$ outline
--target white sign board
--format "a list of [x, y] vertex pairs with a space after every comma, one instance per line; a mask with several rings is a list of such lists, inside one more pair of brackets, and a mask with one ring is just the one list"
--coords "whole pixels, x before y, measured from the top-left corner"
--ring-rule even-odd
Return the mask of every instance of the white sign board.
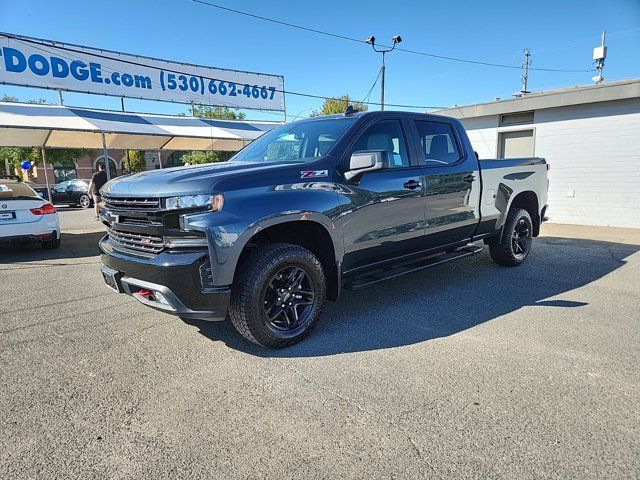
[[284, 111], [283, 92], [285, 79], [281, 76], [200, 66], [168, 61], [13, 35], [0, 33], [0, 84], [6, 84], [132, 98], [182, 103], [212, 105], [251, 109]]

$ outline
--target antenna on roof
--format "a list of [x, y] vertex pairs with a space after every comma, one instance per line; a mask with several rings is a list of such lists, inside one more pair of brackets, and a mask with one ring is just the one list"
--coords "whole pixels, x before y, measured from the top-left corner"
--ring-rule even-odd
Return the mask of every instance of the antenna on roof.
[[607, 52], [607, 48], [605, 45], [605, 41], [606, 31], [603, 30], [602, 35], [601, 42], [601, 46], [594, 48], [593, 53], [593, 61], [595, 62], [598, 75], [591, 78], [596, 84], [600, 84], [604, 79], [603, 74], [603, 70], [605, 62]]

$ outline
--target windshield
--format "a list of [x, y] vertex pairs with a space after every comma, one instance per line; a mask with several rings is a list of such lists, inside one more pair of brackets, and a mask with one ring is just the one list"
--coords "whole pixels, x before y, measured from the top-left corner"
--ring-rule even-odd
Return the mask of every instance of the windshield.
[[258, 162], [277, 162], [281, 161], [302, 162], [307, 162], [325, 155], [335, 143], [353, 123], [356, 119], [347, 117], [343, 118], [320, 119], [311, 121], [305, 121], [283, 125], [264, 134], [235, 155], [231, 160], [235, 161]]

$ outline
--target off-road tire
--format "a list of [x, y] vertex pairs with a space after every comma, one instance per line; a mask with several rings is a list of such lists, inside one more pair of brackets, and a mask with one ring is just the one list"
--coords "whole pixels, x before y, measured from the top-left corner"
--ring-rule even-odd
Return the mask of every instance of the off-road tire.
[[[499, 265], [508, 266], [517, 266], [522, 264], [528, 256], [531, 248], [533, 229], [533, 224], [530, 215], [525, 209], [515, 208], [509, 211], [500, 242], [495, 241], [489, 243], [490, 254], [493, 261]], [[527, 242], [523, 252], [516, 252], [514, 248], [513, 239], [517, 228], [521, 228], [524, 223], [528, 229]]]
[[[308, 336], [316, 324], [323, 307], [326, 295], [326, 278], [320, 261], [309, 251], [302, 247], [290, 244], [276, 243], [257, 248], [246, 257], [239, 266], [235, 276], [229, 308], [229, 316], [234, 326], [243, 337], [256, 344], [272, 349], [283, 348], [299, 342]], [[308, 319], [299, 331], [287, 332], [277, 330], [270, 325], [263, 307], [265, 291], [272, 276], [282, 269], [293, 266], [302, 267], [313, 280], [314, 299]]]

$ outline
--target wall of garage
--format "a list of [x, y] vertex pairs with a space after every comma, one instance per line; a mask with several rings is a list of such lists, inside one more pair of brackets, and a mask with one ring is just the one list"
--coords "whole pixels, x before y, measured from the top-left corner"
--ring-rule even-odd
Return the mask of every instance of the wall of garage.
[[533, 129], [533, 152], [535, 156], [545, 157], [551, 166], [549, 177], [549, 216], [551, 222], [573, 224], [640, 228], [640, 98], [628, 99], [534, 110], [533, 123], [517, 125], [501, 126], [501, 115], [495, 115], [460, 119], [467, 129], [474, 148], [482, 158], [496, 158], [499, 154], [500, 133]]

